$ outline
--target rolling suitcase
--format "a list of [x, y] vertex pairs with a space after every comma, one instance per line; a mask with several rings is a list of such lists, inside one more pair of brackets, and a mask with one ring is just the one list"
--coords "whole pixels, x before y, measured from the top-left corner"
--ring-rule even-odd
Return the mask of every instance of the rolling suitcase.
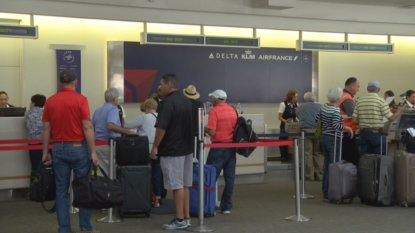
[[151, 208], [151, 166], [132, 165], [128, 166], [117, 166], [117, 178], [121, 180], [124, 196], [123, 205], [119, 209], [119, 214], [121, 218], [126, 214], [144, 214], [148, 217], [150, 216]]
[[400, 150], [395, 153], [394, 159], [395, 171], [395, 186], [396, 202], [400, 205], [407, 207], [411, 205], [415, 205], [415, 184], [413, 179], [415, 174], [415, 154], [411, 153], [401, 150]]
[[148, 136], [128, 135], [126, 136], [118, 137], [114, 139], [115, 143], [115, 155], [116, 161], [118, 165], [146, 165], [149, 161], [149, 147]]
[[[205, 216], [216, 216], [215, 209], [215, 195], [216, 173], [216, 169], [213, 165], [204, 164], [204, 212]], [[198, 217], [199, 203], [199, 194], [198, 190], [199, 184], [199, 164], [194, 164], [193, 175], [193, 181], [192, 185], [189, 190], [190, 192], [190, 216], [194, 217]]]
[[[383, 155], [379, 155], [367, 154], [361, 156], [359, 163], [358, 173], [359, 177], [359, 197], [362, 203], [367, 204], [378, 206], [393, 206], [395, 201], [394, 186], [394, 160], [393, 156]], [[381, 142], [381, 154], [383, 154], [382, 151], [382, 139]]]
[[[349, 199], [349, 203], [352, 203], [353, 198], [357, 196], [357, 184], [358, 180], [357, 173], [357, 167], [351, 163], [341, 160], [341, 152], [343, 131], [340, 134], [340, 140], [339, 161], [331, 164], [329, 164], [329, 179], [328, 194], [328, 198], [331, 202], [335, 202], [338, 204], [342, 203], [344, 199]], [[336, 155], [337, 139], [337, 135], [335, 135], [334, 158], [335, 161]]]

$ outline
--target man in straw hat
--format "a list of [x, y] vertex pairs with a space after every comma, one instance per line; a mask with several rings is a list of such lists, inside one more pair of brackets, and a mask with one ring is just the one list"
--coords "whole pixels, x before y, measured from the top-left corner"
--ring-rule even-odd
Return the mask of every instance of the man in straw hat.
[[193, 122], [192, 123], [192, 131], [194, 135], [194, 137], [198, 135], [198, 126], [199, 122], [198, 115], [198, 109], [200, 108], [204, 108], [204, 104], [201, 102], [197, 100], [200, 96], [200, 95], [197, 91], [195, 86], [194, 85], [190, 85], [185, 89], [183, 89], [183, 94], [191, 100], [192, 106], [192, 117]]

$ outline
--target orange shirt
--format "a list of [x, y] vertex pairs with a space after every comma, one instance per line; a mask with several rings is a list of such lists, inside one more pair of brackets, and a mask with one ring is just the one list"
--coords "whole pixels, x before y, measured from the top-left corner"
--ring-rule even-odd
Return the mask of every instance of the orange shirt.
[[225, 103], [219, 103], [211, 109], [209, 113], [208, 123], [206, 127], [209, 129], [217, 131], [215, 135], [211, 137], [211, 142], [232, 142], [235, 128], [237, 120], [236, 110], [229, 106]]
[[75, 90], [71, 88], [62, 88], [59, 92], [47, 99], [44, 109], [42, 120], [44, 122], [50, 122], [53, 140], [58, 141], [80, 141], [85, 140], [82, 124], [82, 120], [90, 120], [90, 114], [87, 97], [86, 97], [75, 92]]

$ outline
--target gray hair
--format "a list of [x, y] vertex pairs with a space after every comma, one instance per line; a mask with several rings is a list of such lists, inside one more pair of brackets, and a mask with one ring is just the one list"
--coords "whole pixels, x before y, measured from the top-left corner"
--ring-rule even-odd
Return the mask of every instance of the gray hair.
[[377, 92], [381, 89], [376, 87], [377, 86], [368, 86], [367, 89], [368, 92]]
[[306, 92], [304, 95], [304, 100], [307, 102], [315, 102], [315, 97], [313, 93], [311, 92]]
[[104, 95], [105, 101], [106, 102], [112, 101], [114, 98], [119, 97], [119, 93], [117, 89], [118, 88], [110, 88], [106, 90]]
[[327, 96], [329, 102], [335, 102], [339, 101], [342, 97], [343, 89], [339, 87], [333, 87], [329, 89]]

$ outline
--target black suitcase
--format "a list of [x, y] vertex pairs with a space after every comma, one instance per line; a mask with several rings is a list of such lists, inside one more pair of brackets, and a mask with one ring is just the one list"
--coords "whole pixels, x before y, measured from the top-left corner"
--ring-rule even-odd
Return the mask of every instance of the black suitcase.
[[367, 154], [362, 156], [359, 161], [358, 174], [358, 189], [359, 197], [362, 203], [367, 204], [378, 206], [393, 206], [395, 201], [394, 186], [394, 160], [393, 156], [383, 155], [377, 155]]
[[122, 184], [124, 195], [123, 205], [119, 209], [119, 214], [121, 218], [126, 214], [144, 214], [148, 217], [150, 216], [151, 208], [151, 166], [130, 165], [132, 166], [117, 166], [117, 178], [120, 179]]
[[147, 165], [149, 158], [149, 147], [148, 136], [128, 135], [127, 136], [119, 137], [115, 138], [115, 155], [116, 161], [118, 165]]

